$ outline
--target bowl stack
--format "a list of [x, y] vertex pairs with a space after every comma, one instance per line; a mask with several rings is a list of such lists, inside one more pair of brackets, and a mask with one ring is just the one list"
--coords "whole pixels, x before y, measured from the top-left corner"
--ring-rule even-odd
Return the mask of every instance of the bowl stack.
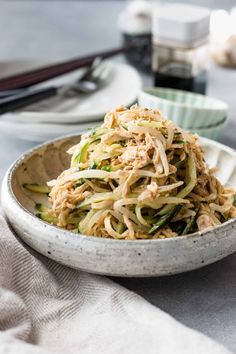
[[148, 88], [139, 93], [138, 101], [139, 105], [147, 108], [158, 109], [167, 117], [175, 122], [179, 126], [188, 131], [199, 134], [201, 136], [216, 140], [218, 140], [223, 131], [227, 123], [228, 107], [226, 103], [217, 99], [210, 97], [185, 91], [166, 88], [157, 87], [155, 88]]

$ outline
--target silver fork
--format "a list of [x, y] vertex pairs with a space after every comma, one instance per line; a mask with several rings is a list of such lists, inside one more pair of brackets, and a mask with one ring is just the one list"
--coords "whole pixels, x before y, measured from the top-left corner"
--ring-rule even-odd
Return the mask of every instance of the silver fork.
[[97, 57], [92, 64], [79, 79], [75, 82], [66, 86], [65, 84], [64, 88], [65, 88], [64, 94], [69, 95], [75, 95], [79, 93], [90, 94], [96, 91], [106, 84], [108, 82], [109, 78], [111, 75], [111, 69], [110, 65], [106, 63], [99, 57]]

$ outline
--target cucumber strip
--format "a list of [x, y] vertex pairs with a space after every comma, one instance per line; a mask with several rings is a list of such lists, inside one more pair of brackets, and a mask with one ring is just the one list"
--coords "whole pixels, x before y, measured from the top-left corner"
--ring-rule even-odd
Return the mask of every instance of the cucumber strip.
[[87, 150], [90, 144], [90, 142], [87, 142], [82, 148], [79, 155], [78, 160], [78, 162], [85, 162], [85, 158], [87, 153]]
[[121, 234], [126, 230], [126, 226], [121, 222], [119, 222], [117, 226], [117, 230], [116, 231], [120, 234]]
[[181, 205], [176, 205], [178, 206], [173, 207], [169, 212], [159, 218], [159, 220], [155, 223], [153, 225], [149, 231], [149, 234], [151, 234], [159, 230], [165, 226], [175, 217], [182, 207]]
[[233, 197], [233, 206], [235, 206], [236, 208], [236, 193]]
[[183, 167], [186, 161], [186, 159], [179, 161], [175, 164], [175, 166], [178, 170], [179, 169]]
[[83, 162], [85, 162], [85, 160], [87, 153], [88, 147], [96, 140], [100, 138], [100, 137], [108, 132], [108, 129], [106, 128], [94, 128], [91, 132], [88, 140], [82, 147], [80, 151], [71, 162], [71, 167], [76, 167], [78, 163]]
[[193, 226], [196, 219], [196, 216], [192, 216], [189, 220], [184, 229], [182, 233], [182, 235], [186, 235], [186, 234], [190, 233], [191, 230]]
[[176, 232], [179, 236], [183, 234], [183, 230], [185, 229], [186, 225], [186, 223], [185, 222], [180, 220], [181, 221], [178, 221], [174, 223], [171, 224], [171, 227], [174, 232]]
[[91, 141], [90, 141], [86, 143], [82, 146], [82, 147], [80, 151], [74, 158], [71, 162], [71, 167], [76, 167], [78, 163], [83, 162], [85, 162], [85, 158], [87, 153], [87, 150], [89, 146], [91, 143]]
[[38, 217], [42, 220], [47, 222], [51, 224], [56, 224], [57, 222], [57, 218], [55, 216], [51, 215], [46, 211], [47, 212], [41, 212], [35, 215]]
[[51, 216], [50, 209], [45, 206], [44, 205], [40, 203], [36, 203], [35, 205], [35, 209], [40, 212], [35, 215], [42, 220], [47, 222], [51, 224], [57, 224], [57, 220], [56, 216], [52, 215]]
[[[180, 192], [176, 194], [176, 197], [183, 198], [184, 198], [192, 191], [195, 186], [197, 182], [197, 175], [195, 162], [193, 157], [192, 154], [190, 154], [187, 161], [187, 165], [189, 177], [189, 182]], [[156, 215], [162, 216], [168, 213], [173, 207], [170, 205], [166, 205], [166, 206], [161, 209], [161, 211]]]
[[68, 217], [68, 223], [71, 224], [78, 225], [81, 220], [81, 217], [72, 216], [72, 215]]
[[100, 202], [106, 200], [117, 200], [118, 198], [118, 197], [115, 193], [111, 192], [105, 192], [103, 193], [96, 193], [90, 197], [87, 197], [84, 201], [80, 202], [77, 206], [78, 209], [89, 205], [92, 203]]
[[77, 188], [78, 188], [84, 184], [86, 182], [82, 179], [79, 179], [77, 183], [74, 185], [74, 189]]
[[32, 192], [34, 192], [44, 194], [48, 194], [50, 193], [50, 189], [49, 187], [36, 184], [23, 184], [23, 187], [28, 190]]
[[42, 204], [40, 203], [36, 203], [35, 205], [35, 209], [40, 212], [44, 212], [48, 210], [48, 208]]
[[182, 235], [185, 235], [190, 233], [193, 232], [194, 227], [198, 213], [200, 209], [200, 205], [196, 211], [196, 214], [190, 218], [184, 229], [182, 233]]
[[109, 165], [107, 165], [100, 168], [103, 170], [109, 172], [111, 171], [111, 166]]
[[108, 129], [106, 128], [93, 128], [89, 136], [92, 138], [97, 138], [107, 133], [108, 131]]
[[88, 224], [90, 220], [94, 215], [97, 212], [91, 209], [84, 218], [84, 219], [81, 220], [78, 226], [78, 232], [83, 234], [84, 232], [85, 234], [86, 230]]
[[96, 169], [98, 165], [94, 160], [93, 162], [89, 168], [90, 169]]

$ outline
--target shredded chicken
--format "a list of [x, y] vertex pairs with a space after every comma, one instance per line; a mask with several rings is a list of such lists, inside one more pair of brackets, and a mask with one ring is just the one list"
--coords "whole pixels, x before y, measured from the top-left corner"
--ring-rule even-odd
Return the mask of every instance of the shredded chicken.
[[215, 169], [209, 169], [205, 162], [204, 155], [197, 136], [184, 131], [179, 128], [171, 121], [162, 116], [161, 112], [157, 110], [143, 109], [135, 105], [129, 109], [120, 107], [106, 115], [102, 126], [83, 135], [79, 144], [70, 148], [68, 152], [72, 155], [71, 166], [56, 179], [47, 183], [51, 188], [49, 199], [52, 208], [44, 210], [44, 218], [57, 225], [73, 231], [98, 237], [113, 238], [122, 240], [167, 238], [215, 227], [219, 225], [230, 218], [236, 217], [236, 209], [234, 205], [234, 199], [235, 191], [231, 188], [223, 186], [214, 175]]

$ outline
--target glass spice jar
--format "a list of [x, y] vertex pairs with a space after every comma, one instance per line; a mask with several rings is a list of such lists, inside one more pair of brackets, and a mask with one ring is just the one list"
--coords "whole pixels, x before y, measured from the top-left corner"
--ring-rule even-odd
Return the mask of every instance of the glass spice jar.
[[122, 37], [124, 46], [134, 45], [136, 49], [125, 54], [128, 61], [131, 64], [142, 71], [151, 73], [151, 45], [152, 47], [151, 37], [152, 6], [148, 0], [133, 0], [128, 2], [126, 9], [119, 15], [118, 24], [120, 29], [122, 33]]
[[153, 20], [152, 33], [152, 69], [154, 77], [154, 86], [167, 87], [205, 94], [206, 90], [207, 82], [208, 52], [209, 23], [210, 13], [209, 9], [196, 6], [180, 4], [160, 6], [155, 13]]

